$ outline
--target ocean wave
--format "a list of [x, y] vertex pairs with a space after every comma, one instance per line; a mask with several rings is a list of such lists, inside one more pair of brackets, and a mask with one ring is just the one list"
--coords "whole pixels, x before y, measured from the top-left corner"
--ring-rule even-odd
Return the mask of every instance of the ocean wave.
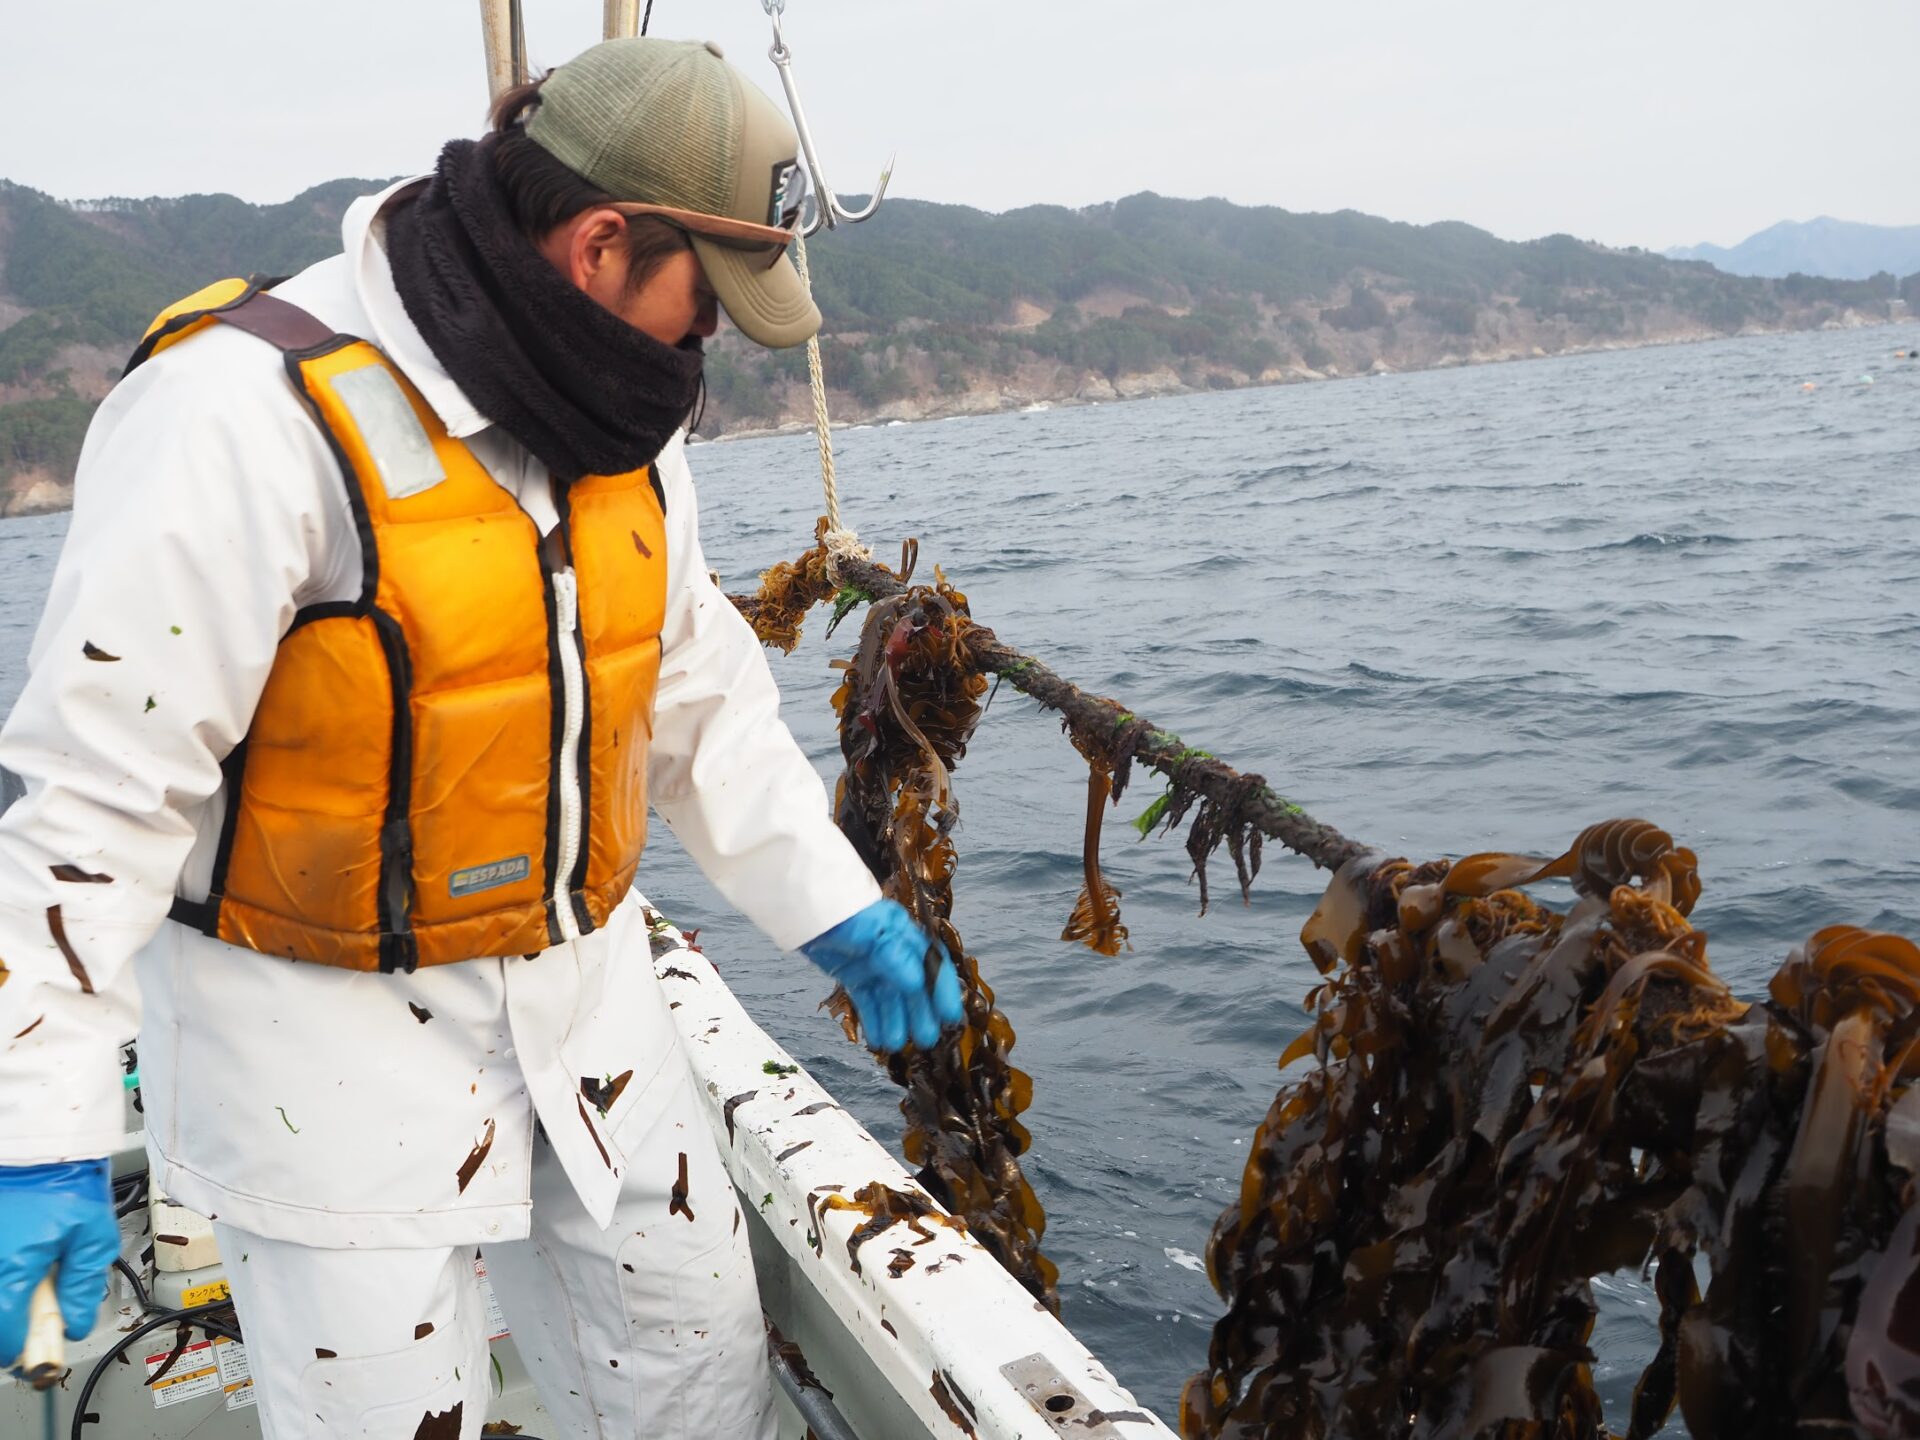
[[1358, 661], [1350, 661], [1346, 668], [1348, 672], [1366, 679], [1395, 684], [1418, 683], [1423, 681], [1426, 677], [1398, 673], [1372, 667]]
[[1748, 543], [1743, 538], [1720, 534], [1692, 534], [1681, 532], [1663, 532], [1652, 531], [1639, 533], [1629, 539], [1589, 548], [1600, 550], [1653, 550], [1698, 548], [1713, 546], [1733, 546]]

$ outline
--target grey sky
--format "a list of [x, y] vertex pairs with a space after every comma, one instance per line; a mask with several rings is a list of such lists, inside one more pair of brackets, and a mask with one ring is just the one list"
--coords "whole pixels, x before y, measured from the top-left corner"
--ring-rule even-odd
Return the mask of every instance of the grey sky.
[[[1514, 239], [1562, 230], [1616, 244], [1732, 243], [1777, 220], [1823, 214], [1883, 224], [1920, 223], [1912, 134], [1920, 99], [1920, 0], [1641, 0], [1286, 3], [1282, 0], [789, 0], [786, 28], [828, 176], [841, 190], [867, 190], [890, 149], [900, 153], [894, 193], [1000, 210], [1041, 201], [1079, 206], [1144, 190], [1314, 211], [1353, 208], [1408, 221], [1463, 219]], [[281, 200], [320, 180], [424, 170], [444, 137], [478, 132], [484, 92], [476, 0], [169, 0], [0, 0], [0, 46], [8, 87], [0, 130], [0, 174], [66, 198], [226, 190], [255, 201]], [[655, 0], [653, 34], [716, 39], [757, 83], [778, 94], [759, 0]], [[525, 0], [533, 61], [554, 64], [598, 38], [600, 0]]]

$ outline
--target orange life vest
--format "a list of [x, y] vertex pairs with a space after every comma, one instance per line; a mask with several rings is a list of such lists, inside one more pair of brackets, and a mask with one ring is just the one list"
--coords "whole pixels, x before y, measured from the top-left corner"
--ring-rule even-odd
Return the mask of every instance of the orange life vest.
[[280, 347], [290, 379], [338, 458], [361, 543], [364, 580], [358, 598], [302, 608], [282, 640], [248, 734], [224, 764], [226, 809], [207, 901], [176, 900], [173, 918], [256, 952], [360, 970], [393, 970], [529, 952], [600, 926], [629, 888], [646, 838], [647, 761], [668, 586], [664, 493], [651, 469], [578, 480], [559, 497], [560, 524], [546, 538], [380, 350], [264, 293], [257, 281], [224, 280], [162, 311], [127, 368], [219, 320]]

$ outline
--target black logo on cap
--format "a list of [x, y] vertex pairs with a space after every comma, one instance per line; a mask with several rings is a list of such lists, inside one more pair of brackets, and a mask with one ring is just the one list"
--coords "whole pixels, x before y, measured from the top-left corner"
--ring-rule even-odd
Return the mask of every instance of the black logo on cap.
[[775, 163], [772, 173], [771, 194], [766, 224], [789, 229], [797, 218], [806, 191], [805, 176], [797, 159]]

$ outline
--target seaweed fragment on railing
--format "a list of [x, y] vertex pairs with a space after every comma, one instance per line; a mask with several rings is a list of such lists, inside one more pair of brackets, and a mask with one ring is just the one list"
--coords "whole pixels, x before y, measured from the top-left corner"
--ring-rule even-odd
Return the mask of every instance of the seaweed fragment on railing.
[[[1057, 1270], [1039, 1251], [1045, 1215], [1017, 1160], [1031, 1140], [1018, 1118], [1031, 1101], [1031, 1080], [1007, 1061], [1015, 1034], [952, 922], [952, 882], [957, 862], [950, 834], [958, 816], [951, 775], [977, 725], [986, 682], [960, 651], [967, 623], [966, 598], [937, 575], [937, 584], [912, 588], [872, 604], [859, 647], [834, 698], [846, 770], [836, 790], [835, 817], [883, 886], [952, 957], [964, 990], [965, 1020], [932, 1050], [908, 1049], [887, 1058], [888, 1072], [906, 1091], [901, 1108], [907, 1122], [903, 1148], [919, 1179], [1029, 1291], [1057, 1312]], [[830, 1003], [853, 1039], [858, 1037], [856, 1016], [842, 991]]]
[[[825, 1195], [816, 1213], [850, 1209], [866, 1218], [850, 1232], [846, 1247], [853, 1274], [863, 1273], [859, 1250], [868, 1241], [901, 1223], [916, 1237], [913, 1246], [930, 1244], [936, 1237], [928, 1224], [947, 1227], [965, 1233], [968, 1228], [963, 1217], [937, 1211], [929, 1200], [915, 1192], [897, 1190], [876, 1179], [850, 1195]], [[895, 1251], [896, 1263], [887, 1267], [896, 1278], [913, 1266], [911, 1251], [903, 1264], [897, 1258], [904, 1252]]]
[[[1837, 926], [1817, 933], [1786, 960], [1762, 1005], [1738, 1001], [1708, 967], [1705, 936], [1688, 922], [1700, 890], [1694, 856], [1645, 820], [1592, 826], [1557, 860], [1497, 854], [1423, 864], [1362, 855], [1339, 870], [1301, 939], [1325, 979], [1308, 998], [1314, 1021], [1281, 1062], [1313, 1057], [1313, 1069], [1282, 1087], [1254, 1139], [1237, 1201], [1221, 1215], [1208, 1246], [1208, 1271], [1229, 1309], [1213, 1330], [1207, 1369], [1186, 1385], [1180, 1423], [1187, 1438], [1536, 1436], [1581, 1440], [1612, 1435], [1592, 1378], [1593, 1277], [1634, 1267], [1653, 1272], [1660, 1340], [1623, 1420], [1633, 1440], [1654, 1435], [1678, 1406], [1695, 1440], [1798, 1435], [1906, 1435], [1920, 1418], [1919, 1260], [1913, 1175], [1920, 1166], [1920, 950], [1901, 938]], [[1554, 877], [1572, 882], [1575, 903], [1557, 912], [1517, 888]]]

